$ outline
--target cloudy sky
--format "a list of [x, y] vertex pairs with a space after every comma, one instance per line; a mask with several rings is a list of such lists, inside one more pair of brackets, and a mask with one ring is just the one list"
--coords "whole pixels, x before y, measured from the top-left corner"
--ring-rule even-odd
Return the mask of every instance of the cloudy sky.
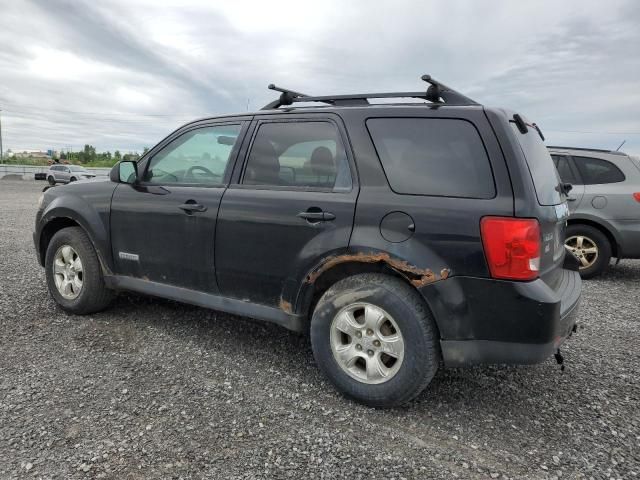
[[257, 109], [275, 97], [265, 86], [272, 82], [300, 91], [319, 94], [423, 89], [420, 74], [428, 73], [486, 105], [509, 107], [523, 113], [542, 127], [550, 144], [615, 148], [625, 139], [624, 151], [640, 155], [640, 1], [597, 0], [516, 2], [507, 0], [461, 1], [389, 0], [253, 1], [59, 0], [0, 0], [0, 105], [5, 149], [80, 147], [88, 142], [101, 150], [135, 151], [154, 144], [180, 124], [197, 117]]

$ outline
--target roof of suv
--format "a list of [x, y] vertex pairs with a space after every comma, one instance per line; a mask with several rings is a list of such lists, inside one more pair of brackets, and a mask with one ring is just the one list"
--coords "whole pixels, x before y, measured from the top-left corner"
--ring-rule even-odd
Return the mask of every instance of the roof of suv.
[[552, 146], [546, 146], [549, 150], [566, 152], [567, 151], [575, 151], [585, 153], [583, 152], [603, 153], [607, 154], [624, 156], [628, 156], [626, 153], [618, 151], [611, 150], [590, 148], [578, 147], [553, 146]]
[[481, 105], [453, 105], [426, 103], [374, 103], [376, 104], [358, 105], [333, 105], [289, 106], [281, 108], [263, 109], [257, 111], [208, 116], [195, 119], [184, 124], [181, 128], [193, 124], [210, 120], [228, 119], [232, 120], [239, 117], [251, 117], [255, 115], [274, 115], [292, 113], [326, 113], [337, 112], [347, 110], [369, 110], [373, 111], [383, 109], [387, 110], [392, 109], [412, 109], [425, 108], [443, 110], [451, 109], [462, 110], [480, 110], [486, 108]]

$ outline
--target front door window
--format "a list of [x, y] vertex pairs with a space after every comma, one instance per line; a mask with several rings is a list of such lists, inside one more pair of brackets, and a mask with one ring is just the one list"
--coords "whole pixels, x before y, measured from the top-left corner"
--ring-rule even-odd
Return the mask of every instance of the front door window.
[[146, 183], [159, 184], [179, 184], [218, 185], [222, 184], [232, 151], [241, 129], [241, 125], [219, 125], [192, 130], [174, 140], [153, 156], [143, 179]]

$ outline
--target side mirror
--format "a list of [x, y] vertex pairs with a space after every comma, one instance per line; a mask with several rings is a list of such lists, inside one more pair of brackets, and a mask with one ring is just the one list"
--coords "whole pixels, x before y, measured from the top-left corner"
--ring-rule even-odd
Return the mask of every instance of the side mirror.
[[137, 162], [133, 161], [121, 161], [112, 168], [110, 172], [110, 180], [117, 183], [124, 183], [133, 184], [138, 181]]

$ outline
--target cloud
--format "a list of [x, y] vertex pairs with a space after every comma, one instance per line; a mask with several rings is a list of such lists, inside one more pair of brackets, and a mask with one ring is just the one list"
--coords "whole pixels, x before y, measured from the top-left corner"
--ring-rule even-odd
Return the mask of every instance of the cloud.
[[640, 8], [635, 1], [609, 1], [605, 10], [594, 0], [558, 2], [463, 1], [435, 2], [400, 0], [383, 2], [326, 0], [315, 2], [275, 1], [266, 2], [150, 1], [111, 0], [103, 2], [48, 0], [14, 2], [0, 0], [0, 99], [5, 149], [79, 147], [89, 142], [99, 149], [139, 150], [152, 145], [182, 123], [201, 116], [245, 111], [248, 103], [254, 111], [275, 97], [265, 86], [271, 82], [316, 94], [423, 89], [419, 76], [426, 72], [486, 104], [516, 109], [541, 125], [551, 143], [612, 148], [627, 138], [625, 150], [640, 154], [640, 89], [640, 59], [636, 52], [640, 39]]

